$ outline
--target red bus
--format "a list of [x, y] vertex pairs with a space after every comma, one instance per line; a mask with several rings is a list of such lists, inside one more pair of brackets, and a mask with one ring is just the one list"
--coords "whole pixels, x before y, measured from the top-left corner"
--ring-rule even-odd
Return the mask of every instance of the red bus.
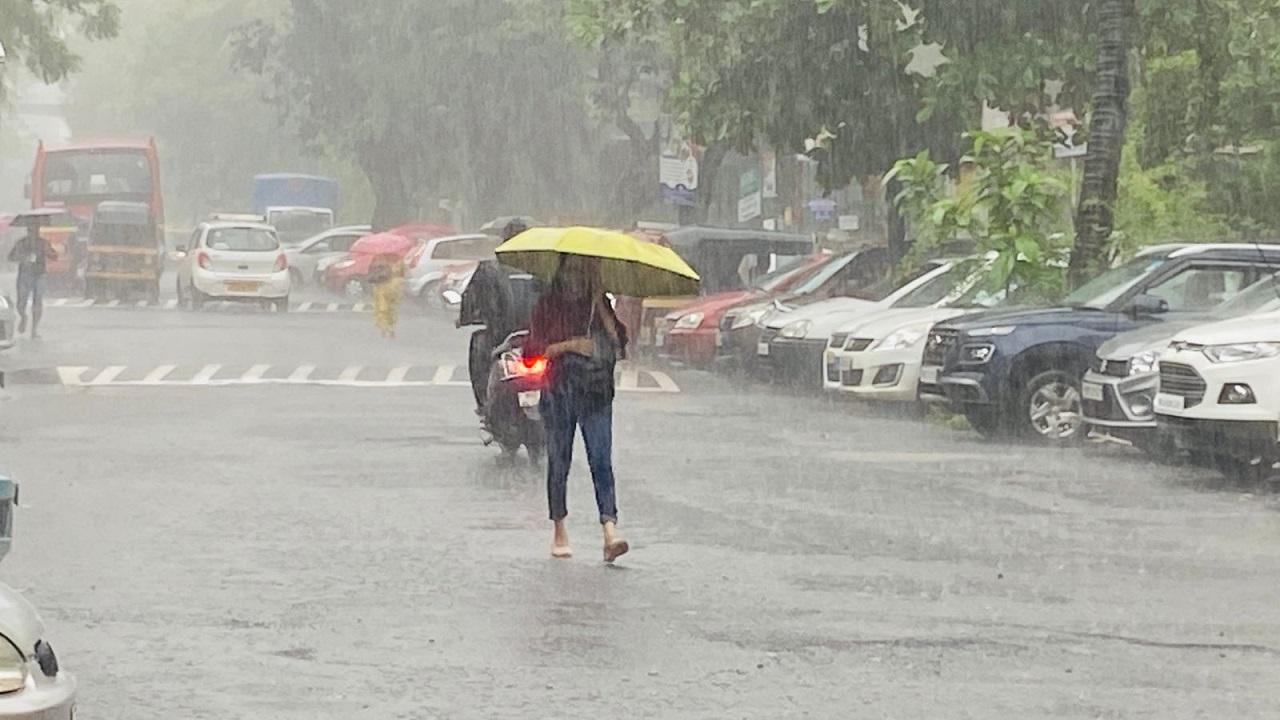
[[[157, 153], [154, 139], [146, 141], [117, 141], [81, 142], [47, 147], [39, 142], [28, 188], [32, 208], [63, 207], [82, 229], [87, 227], [98, 204], [104, 201], [126, 201], [146, 203], [150, 207], [159, 238], [163, 241], [164, 214]], [[50, 280], [73, 282], [81, 250], [71, 240], [76, 228], [46, 227], [46, 237], [60, 256], [49, 265]]]

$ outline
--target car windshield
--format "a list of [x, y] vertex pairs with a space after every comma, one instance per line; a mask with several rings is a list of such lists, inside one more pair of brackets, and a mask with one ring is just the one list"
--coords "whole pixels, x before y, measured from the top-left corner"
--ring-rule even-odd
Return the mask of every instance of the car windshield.
[[278, 249], [279, 243], [274, 233], [260, 228], [216, 228], [209, 231], [206, 237], [206, 247], [216, 250], [224, 250], [240, 252], [266, 252]]
[[821, 267], [817, 272], [799, 284], [792, 290], [792, 294], [801, 295], [813, 293], [824, 285], [855, 259], [856, 254], [850, 254], [835, 258]]
[[1135, 258], [1094, 278], [1080, 286], [1063, 300], [1063, 304], [1070, 307], [1087, 307], [1103, 309], [1165, 263], [1167, 258], [1161, 256], [1155, 257], [1146, 256]]
[[953, 268], [930, 279], [903, 296], [892, 306], [896, 308], [920, 308], [933, 306], [944, 300], [963, 286], [967, 276]]
[[142, 150], [94, 150], [90, 151], [61, 151], [49, 153], [46, 158], [43, 173], [45, 200], [55, 200], [93, 195], [116, 196], [144, 195], [151, 192], [151, 170], [146, 152]]
[[1214, 317], [1227, 318], [1236, 317], [1274, 309], [1280, 306], [1280, 277], [1274, 274], [1263, 278], [1213, 309], [1211, 313]]
[[798, 275], [813, 271], [813, 266], [807, 262], [805, 256], [783, 256], [778, 258], [778, 267], [771, 272], [758, 278], [752, 286], [756, 289], [769, 292], [786, 283]]

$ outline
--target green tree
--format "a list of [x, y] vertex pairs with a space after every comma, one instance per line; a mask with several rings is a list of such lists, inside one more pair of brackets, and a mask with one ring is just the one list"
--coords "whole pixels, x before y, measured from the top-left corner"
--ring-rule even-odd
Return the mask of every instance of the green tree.
[[[45, 0], [39, 3], [28, 0], [0, 0], [0, 42], [4, 47], [9, 60], [21, 62], [28, 70], [48, 84], [59, 81], [81, 68], [81, 58], [69, 45], [64, 29], [75, 27], [81, 35], [91, 40], [99, 40], [114, 37], [119, 30], [119, 8], [110, 0]], [[0, 101], [4, 96], [4, 84], [0, 81]], [[0, 78], [4, 77], [4, 66], [0, 64]]]

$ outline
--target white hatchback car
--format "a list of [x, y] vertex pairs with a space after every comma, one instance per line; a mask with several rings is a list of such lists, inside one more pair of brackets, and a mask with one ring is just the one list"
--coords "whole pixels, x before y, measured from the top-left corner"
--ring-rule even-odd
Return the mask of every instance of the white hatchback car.
[[274, 305], [279, 312], [287, 312], [292, 284], [287, 257], [281, 246], [274, 228], [261, 222], [228, 221], [202, 222], [193, 232], [189, 246], [178, 250], [182, 255], [176, 283], [179, 301], [194, 310], [211, 300], [228, 300], [257, 302]]
[[423, 243], [405, 259], [408, 269], [405, 293], [427, 305], [440, 305], [446, 272], [451, 266], [470, 261], [480, 261], [493, 258], [495, 248], [502, 243], [500, 238], [483, 234], [468, 234], [433, 238]]

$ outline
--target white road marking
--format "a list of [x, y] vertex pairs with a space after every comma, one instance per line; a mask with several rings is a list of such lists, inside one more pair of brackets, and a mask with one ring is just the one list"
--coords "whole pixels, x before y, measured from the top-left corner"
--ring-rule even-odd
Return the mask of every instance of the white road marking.
[[241, 378], [242, 381], [247, 382], [255, 382], [261, 380], [265, 373], [270, 369], [271, 365], [267, 364], [259, 364], [251, 367]]
[[151, 304], [149, 300], [141, 300], [136, 303], [136, 307], [143, 308], [147, 307]]
[[451, 379], [456, 366], [450, 365], [442, 365], [437, 368], [433, 376], [431, 383], [434, 385], [442, 385], [448, 383]]
[[328, 304], [327, 309], [328, 312], [336, 312], [339, 307], [339, 303], [333, 302]]
[[352, 308], [352, 312], [364, 312], [365, 308], [365, 303], [355, 303]]
[[174, 365], [161, 365], [154, 369], [143, 378], [142, 383], [160, 383], [177, 367]]
[[638, 387], [639, 372], [632, 368], [620, 370], [620, 376], [617, 389], [622, 390], [631, 390]]
[[385, 382], [389, 384], [396, 384], [403, 383], [407, 375], [411, 368], [411, 366], [400, 366], [392, 369], [388, 374]]
[[116, 307], [120, 305], [120, 301], [117, 297], [117, 299], [113, 299], [109, 301], [105, 304], [105, 307]]
[[78, 386], [83, 384], [82, 375], [90, 369], [87, 367], [58, 367], [57, 370], [61, 384], [65, 386]]
[[314, 365], [301, 365], [294, 370], [287, 378], [287, 382], [306, 382], [311, 374], [316, 368]]
[[48, 301], [48, 305], [52, 307], [61, 307], [67, 303], [67, 298], [55, 298]]
[[308, 312], [313, 305], [313, 301], [305, 301], [298, 306], [297, 311], [300, 312]]
[[219, 364], [207, 364], [191, 379], [190, 384], [197, 385], [209, 384], [210, 380], [215, 376], [222, 366]]
[[676, 393], [680, 392], [679, 388], [673, 380], [665, 373], [660, 371], [653, 370], [648, 373], [658, 385], [661, 390], [667, 392]]
[[109, 366], [100, 371], [96, 377], [87, 384], [92, 385], [103, 385], [108, 384], [115, 380], [126, 368], [126, 366]]
[[177, 307], [178, 303], [178, 299], [168, 299], [164, 304], [164, 309], [173, 309]]
[[338, 382], [352, 382], [358, 380], [359, 373], [363, 370], [363, 366], [356, 365], [345, 368], [339, 375], [337, 379]]

